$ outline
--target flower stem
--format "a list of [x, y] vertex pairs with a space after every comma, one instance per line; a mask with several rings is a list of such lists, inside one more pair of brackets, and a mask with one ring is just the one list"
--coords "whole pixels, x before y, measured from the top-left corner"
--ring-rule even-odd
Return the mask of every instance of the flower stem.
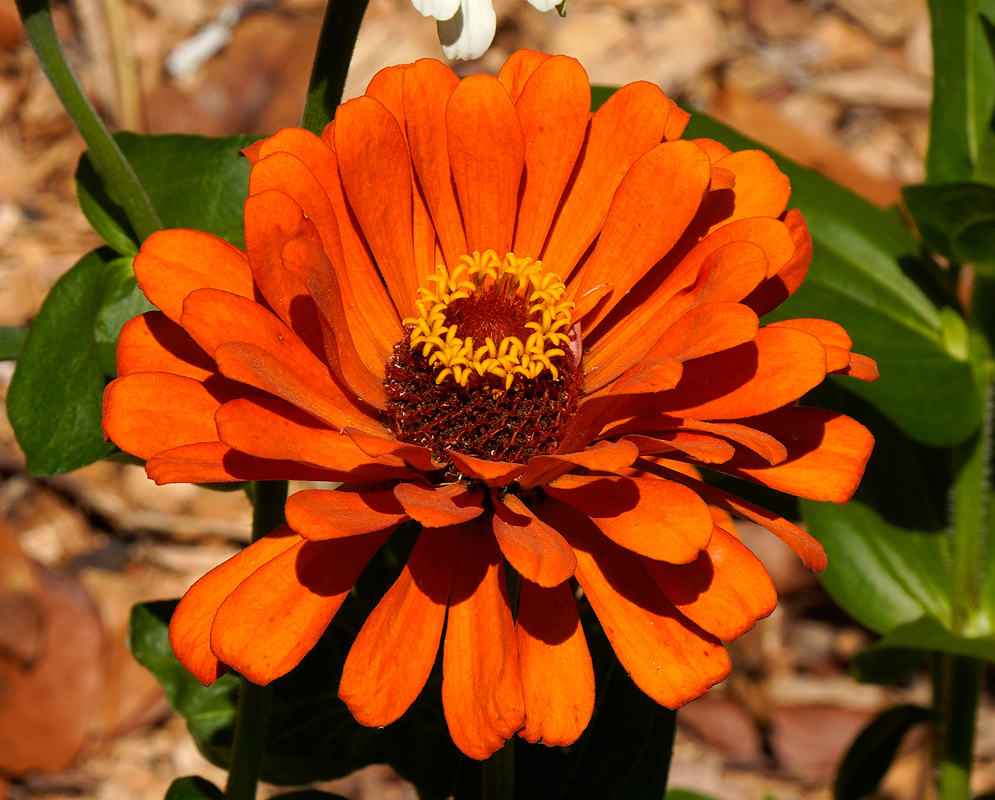
[[934, 766], [937, 789], [937, 800], [967, 800], [971, 797], [970, 782], [978, 700], [980, 694], [983, 664], [976, 659], [937, 652], [933, 659]]
[[360, 27], [369, 0], [328, 0], [313, 64], [301, 126], [318, 135], [334, 116], [335, 110], [341, 100], [346, 78]]
[[[271, 689], [267, 686], [258, 686], [243, 676], [240, 680], [234, 738], [225, 793], [226, 800], [254, 800], [266, 740]], [[284, 505], [287, 497], [288, 485], [286, 480], [254, 483], [252, 540], [253, 543], [285, 522]]]
[[482, 764], [482, 800], [515, 800], [514, 740], [508, 742]]
[[121, 204], [136, 234], [142, 240], [163, 227], [156, 211], [133, 169], [87, 98], [67, 62], [57, 38], [52, 18], [49, 0], [15, 0], [28, 37], [48, 78], [65, 108], [88, 146], [97, 172]]

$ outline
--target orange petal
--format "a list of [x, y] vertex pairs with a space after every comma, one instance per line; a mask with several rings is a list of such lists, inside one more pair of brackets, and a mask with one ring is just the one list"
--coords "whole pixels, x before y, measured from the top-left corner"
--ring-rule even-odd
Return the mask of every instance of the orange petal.
[[777, 218], [784, 212], [790, 193], [790, 184], [788, 179], [778, 168], [769, 155], [757, 150], [736, 151], [715, 162], [715, 166], [729, 170], [735, 177], [735, 188], [712, 192], [702, 206], [693, 227], [703, 233], [734, 221], [751, 217], [766, 217]]
[[687, 563], [695, 559], [708, 542], [712, 531], [712, 521], [705, 502], [693, 491], [672, 481], [623, 477], [587, 477], [568, 475], [543, 488], [547, 494], [583, 512], [604, 535], [624, 548], [648, 557], [673, 563]]
[[664, 141], [671, 141], [680, 138], [690, 120], [690, 114], [677, 106], [676, 102], [668, 97], [667, 99], [670, 105], [670, 113], [668, 117], [663, 137]]
[[575, 549], [578, 560], [577, 578], [622, 665], [639, 688], [656, 702], [669, 708], [676, 708], [703, 694], [713, 685], [727, 676], [731, 667], [728, 657], [720, 642], [682, 615], [666, 598], [643, 568], [639, 557], [604, 538], [577, 512], [554, 501], [543, 506], [541, 516], [562, 531]]
[[554, 588], [543, 588], [525, 579], [521, 584], [516, 625], [526, 719], [525, 727], [518, 734], [532, 743], [541, 742], [548, 746], [565, 746], [573, 743], [586, 728], [592, 716], [595, 697], [595, 680], [592, 662], [570, 585], [564, 584]]
[[724, 145], [714, 140], [703, 138], [700, 138], [691, 140], [708, 153], [711, 162], [714, 163], [724, 157], [730, 155], [732, 151]]
[[576, 568], [576, 559], [565, 539], [555, 530], [536, 518], [525, 504], [516, 496], [507, 493], [504, 497], [494, 497], [493, 531], [501, 551], [513, 567], [527, 580], [544, 587], [557, 586], [571, 578]]
[[259, 346], [244, 342], [227, 342], [218, 347], [214, 354], [221, 372], [232, 379], [254, 386], [278, 397], [307, 412], [335, 428], [354, 427], [380, 433], [383, 429], [378, 422], [357, 406], [353, 398], [317, 370], [309, 370], [306, 362], [296, 361], [290, 366], [281, 359]]
[[695, 561], [685, 565], [675, 565], [643, 558], [647, 571], [671, 602], [686, 616], [703, 629], [726, 642], [733, 640], [754, 627], [756, 621], [769, 615], [776, 606], [777, 596], [768, 574], [759, 560], [734, 536], [716, 526], [707, 549]]
[[572, 311], [571, 324], [576, 323], [597, 307], [598, 303], [614, 290], [610, 283], [604, 283], [587, 290], [583, 295], [576, 299], [574, 307]]
[[592, 447], [578, 452], [536, 456], [529, 460], [527, 469], [518, 482], [520, 487], [526, 490], [547, 483], [577, 467], [600, 472], [615, 472], [624, 467], [630, 466], [638, 456], [638, 449], [630, 443], [622, 441], [618, 442], [600, 441]]
[[587, 74], [577, 60], [566, 56], [553, 56], [537, 67], [525, 85], [515, 104], [525, 138], [525, 168], [515, 231], [513, 251], [519, 256], [537, 259], [546, 240], [552, 220], [583, 144], [590, 116], [591, 97]]
[[764, 459], [769, 464], [779, 464], [787, 458], [788, 452], [784, 445], [774, 437], [769, 434], [751, 427], [752, 421], [747, 424], [740, 424], [727, 422], [719, 423], [688, 419], [684, 419], [676, 426], [684, 430], [700, 431], [720, 436], [747, 447]]
[[409, 518], [390, 490], [371, 492], [350, 492], [319, 489], [296, 492], [288, 500], [285, 507], [288, 523], [298, 534], [311, 541], [319, 541], [375, 532], [394, 528]]
[[[317, 175], [295, 153], [280, 151], [264, 157], [253, 168], [250, 175], [249, 198], [267, 192], [265, 203], [252, 203], [253, 216], [265, 214], [266, 207], [278, 201], [279, 194], [269, 192], [274, 191], [289, 197], [293, 204], [281, 202], [281, 212], [271, 211], [270, 218], [285, 216], [284, 223], [289, 230], [285, 228], [284, 235], [275, 239], [269, 247], [278, 254], [289, 233], [292, 238], [294, 228], [302, 229], [299, 219], [294, 225], [295, 205], [314, 226], [320, 238], [315, 242], [336, 261], [344, 260], [337, 219], [332, 205]], [[259, 285], [272, 306], [279, 314], [288, 301], [280, 296], [270, 299], [269, 287]], [[323, 148], [327, 155], [319, 165], [320, 170], [335, 166], [330, 149], [318, 139], [317, 147]], [[255, 261], [253, 252], [246, 242], [251, 262]], [[266, 219], [257, 219], [255, 224], [265, 223]], [[255, 245], [265, 244], [257, 240]], [[253, 263], [254, 273], [257, 266]]]
[[738, 303], [708, 303], [691, 309], [666, 330], [647, 354], [652, 357], [668, 357], [686, 361], [729, 349], [754, 340], [759, 328], [759, 321], [754, 311], [746, 306]]
[[494, 461], [472, 457], [447, 448], [446, 453], [456, 467], [463, 475], [483, 481], [487, 487], [494, 487], [503, 486], [513, 481], [525, 471], [525, 465], [510, 462]]
[[706, 419], [735, 419], [762, 414], [791, 403], [822, 382], [825, 376], [825, 350], [816, 338], [802, 332], [788, 329], [760, 328], [754, 342], [685, 363], [681, 384], [674, 390], [660, 397], [652, 413]]
[[469, 491], [463, 483], [455, 483], [439, 487], [425, 487], [410, 483], [400, 483], [393, 490], [395, 496], [409, 516], [426, 527], [440, 527], [465, 523], [478, 517], [484, 512], [481, 503], [483, 496], [482, 491]]
[[214, 416], [220, 440], [238, 450], [258, 458], [293, 461], [326, 469], [355, 480], [413, 477], [417, 473], [406, 466], [400, 459], [389, 456], [378, 459], [371, 458], [347, 436], [324, 424], [296, 407], [277, 398], [237, 398], [221, 406]]
[[807, 273], [813, 253], [812, 239], [804, 219], [798, 209], [790, 209], [784, 216], [784, 223], [790, 233], [795, 249], [792, 255], [773, 270], [773, 275], [759, 285], [744, 302], [755, 310], [761, 316], [772, 310], [796, 291], [803, 281]]
[[709, 183], [710, 165], [706, 154], [694, 144], [680, 140], [660, 144], [638, 159], [627, 172], [616, 191], [594, 252], [571, 284], [573, 296], [581, 295], [589, 288], [610, 280], [615, 290], [594, 313], [585, 318], [585, 328], [593, 328], [679, 240], [696, 212]]
[[271, 190], [248, 197], [244, 212], [246, 244], [255, 280], [263, 297], [278, 317], [297, 334], [315, 354], [323, 355], [323, 346], [317, 311], [307, 291], [298, 278], [284, 269], [281, 254], [285, 243], [291, 239], [303, 236], [317, 239], [318, 235], [313, 224], [298, 204], [283, 192]]
[[[505, 87], [512, 100], [517, 101], [529, 79], [538, 67], [553, 56], [538, 51], [523, 49], [515, 52], [505, 61], [498, 74], [499, 79]], [[587, 107], [589, 112], [590, 102]]]
[[847, 416], [819, 408], [789, 406], [759, 417], [743, 421], [746, 425], [769, 433], [787, 446], [787, 458], [773, 466], [748, 453], [740, 453], [720, 469], [790, 494], [815, 500], [843, 503], [850, 499], [858, 485], [874, 444], [874, 438], [864, 426]]
[[[674, 249], [650, 274], [649, 279], [660, 278], [660, 284], [650, 297], [649, 303], [669, 306], [681, 292], [694, 284], [707, 258], [722, 247], [732, 243], [748, 242], [760, 247], [767, 262], [768, 276], [782, 270], [798, 250], [791, 229], [782, 221], [764, 216], [736, 221], [718, 228], [699, 241], [695, 232], [691, 229]], [[747, 304], [760, 314], [755, 305]]]
[[411, 169], [405, 138], [395, 118], [382, 104], [369, 97], [358, 97], [340, 106], [336, 113], [334, 135], [340, 175], [348, 202], [364, 234], [378, 268], [388, 287], [392, 298], [402, 318], [415, 315], [417, 291], [424, 276], [417, 275], [414, 262]]
[[119, 378], [133, 373], [150, 372], [166, 372], [202, 381], [210, 377], [221, 378], [213, 361], [180, 326], [168, 319], [161, 311], [151, 311], [134, 318], [125, 323], [119, 335], [117, 350], [117, 365]]
[[379, 459], [384, 456], [395, 455], [421, 472], [431, 472], [446, 466], [443, 462], [435, 460], [429, 448], [400, 442], [390, 437], [374, 435], [346, 427], [342, 432], [350, 437], [357, 446], [365, 453], [371, 457]]
[[846, 368], [850, 362], [850, 350], [852, 346], [852, 341], [843, 327], [836, 323], [821, 319], [791, 319], [769, 323], [767, 327], [779, 327], [800, 330], [813, 336], [819, 340], [827, 351], [827, 372], [833, 372]]
[[217, 237], [200, 231], [184, 230], [164, 230], [152, 234], [143, 244], [141, 250], [134, 260], [134, 269], [138, 284], [148, 299], [174, 322], [179, 322], [183, 300], [193, 290], [209, 286], [249, 298], [254, 296], [253, 279], [245, 253]]
[[876, 362], [872, 359], [856, 353], [851, 353], [849, 363], [847, 367], [834, 372], [834, 374], [846, 375], [870, 382], [876, 381], [879, 376], [879, 372]]
[[435, 59], [421, 59], [405, 70], [402, 90], [406, 132], [413, 166], [447, 263], [453, 267], [467, 251], [466, 239], [453, 185], [446, 142], [446, 106], [459, 81], [454, 72]]
[[315, 645], [348, 594], [364, 567], [389, 536], [389, 531], [318, 542], [301, 541], [260, 567], [238, 585], [218, 609], [211, 630], [211, 649], [219, 659], [255, 683], [265, 685], [292, 670]]
[[681, 430], [662, 432], [653, 437], [635, 434], [624, 437], [638, 446], [641, 455], [671, 454], [675, 451], [687, 454], [696, 460], [706, 464], [722, 463], [731, 459], [735, 454], [735, 448], [727, 442], [709, 435]]
[[240, 481], [271, 480], [331, 481], [351, 480], [350, 475], [312, 467], [289, 461], [280, 461], [257, 458], [237, 451], [222, 442], [207, 442], [182, 446], [162, 451], [147, 461], [146, 470], [149, 477], [159, 485], [173, 483], [218, 483]]
[[492, 534], [478, 523], [470, 523], [459, 532], [458, 564], [450, 598], [443, 659], [442, 702], [451, 737], [458, 748], [472, 759], [483, 760], [501, 747], [525, 722], [525, 716], [516, 637], [508, 598], [503, 559]]
[[386, 363], [376, 350], [357, 344], [363, 333], [352, 328], [353, 316], [346, 311], [344, 290], [328, 257], [314, 242], [307, 239], [293, 239], [284, 246], [282, 256], [284, 267], [301, 281], [320, 312], [321, 330], [326, 358], [338, 378], [368, 404], [380, 410], [386, 409], [386, 395], [383, 384]]
[[260, 539], [207, 573], [190, 587], [177, 605], [169, 624], [169, 641], [174, 653], [186, 669], [206, 687], [228, 671], [228, 666], [221, 663], [210, 649], [210, 632], [217, 610], [237, 586], [257, 569], [299, 542], [301, 538], [284, 525]]
[[802, 560], [805, 566], [816, 571], [823, 571], [827, 565], [826, 555], [821, 545], [813, 538], [792, 523], [769, 511], [672, 469], [659, 466], [646, 459], [639, 462], [641, 468], [653, 474], [679, 482], [692, 489], [702, 497], [721, 508], [764, 527], [790, 546]]
[[453, 92], [446, 109], [448, 149], [453, 178], [466, 230], [467, 249], [472, 252], [493, 249], [501, 257], [511, 251], [520, 184], [525, 162], [525, 142], [518, 116], [505, 88], [496, 78], [484, 75], [473, 75], [463, 79]]
[[231, 396], [219, 390], [210, 390], [202, 383], [193, 379], [166, 373], [137, 373], [114, 380], [105, 390], [103, 405], [103, 429], [106, 436], [123, 450], [142, 459], [147, 459], [164, 450], [192, 443], [218, 441], [214, 418], [215, 411]]
[[[433, 273], [437, 262], [435, 258], [436, 235], [423, 194], [416, 189], [412, 193], [412, 218], [414, 253], [414, 267], [416, 275], [421, 279]], [[403, 87], [406, 72], [411, 68], [405, 65], [383, 68], [375, 75], [368, 86], [365, 94], [381, 103], [396, 119], [403, 135], [406, 133], [406, 116], [403, 97]], [[409, 163], [413, 180], [415, 175], [413, 165]]]
[[401, 574], [370, 615], [361, 629], [346, 658], [338, 694], [360, 724], [380, 728], [396, 721], [412, 704], [426, 683], [436, 659], [446, 615], [447, 604], [454, 577], [460, 532], [458, 528], [426, 529], [421, 533]]
[[565, 280], [592, 243], [604, 224], [612, 200], [623, 178], [635, 161], [661, 142], [671, 113], [671, 103], [656, 85], [640, 81], [623, 86], [610, 97], [591, 118], [587, 140], [578, 163], [577, 172], [566, 192], [542, 255], [544, 265]]
[[640, 360], [622, 374], [608, 389], [607, 393], [614, 396], [653, 393], [666, 391], [672, 389], [678, 385], [683, 374], [683, 364], [676, 359], [668, 357], [648, 357]]

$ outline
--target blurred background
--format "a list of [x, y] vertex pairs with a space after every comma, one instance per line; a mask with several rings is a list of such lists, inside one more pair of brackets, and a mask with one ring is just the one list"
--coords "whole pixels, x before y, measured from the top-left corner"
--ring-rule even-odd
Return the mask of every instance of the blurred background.
[[[180, 595], [191, 582], [249, 541], [250, 506], [242, 492], [217, 493], [190, 486], [154, 487], [140, 468], [102, 462], [67, 476], [37, 479], [23, 472], [23, 457], [0, 410], [0, 800], [83, 798], [118, 800], [161, 798], [174, 776], [200, 773], [224, 785], [224, 773], [202, 760], [156, 684], [126, 651], [127, 618], [132, 603]], [[566, 18], [540, 13], [521, 0], [497, 0], [498, 27], [494, 45], [480, 61], [454, 65], [459, 73], [496, 72], [510, 52], [523, 47], [573, 55], [585, 66], [593, 83], [657, 82], [670, 95], [833, 178], [883, 207], [897, 202], [901, 185], [922, 180], [930, 95], [929, 18], [923, 0], [568, 0]], [[782, 600], [774, 614], [732, 645], [734, 675], [681, 712], [671, 784], [731, 800], [829, 798], [833, 771], [856, 733], [881, 709], [897, 702], [928, 702], [929, 689], [924, 672], [897, 689], [857, 684], [847, 670], [853, 654], [873, 637], [838, 611], [786, 546], [747, 525], [739, 533], [766, 563]], [[56, 23], [71, 63], [110, 127], [157, 133], [267, 133], [298, 123], [324, 5], [320, 0], [74, 0], [54, 5]], [[51, 285], [80, 256], [99, 243], [77, 207], [72, 173], [84, 147], [26, 44], [13, 0], [0, 0], [0, 326], [29, 323]], [[407, 0], [370, 0], [345, 95], [360, 95], [373, 74], [383, 66], [442, 56], [433, 21], [420, 16]], [[926, 797], [931, 791], [924, 731], [910, 736], [881, 790], [896, 800]], [[385, 768], [373, 767], [327, 787], [355, 800], [414, 798], [414, 791]], [[995, 712], [987, 694], [980, 714], [974, 794], [995, 790]], [[0, 397], [6, 389], [14, 364], [0, 361]]]

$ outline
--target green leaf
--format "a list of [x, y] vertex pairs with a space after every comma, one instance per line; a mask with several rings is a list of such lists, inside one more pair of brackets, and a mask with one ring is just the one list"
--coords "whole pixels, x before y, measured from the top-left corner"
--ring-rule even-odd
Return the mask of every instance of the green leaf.
[[[244, 246], [242, 209], [248, 193], [249, 163], [238, 153], [259, 137], [250, 135], [232, 136], [215, 138], [183, 134], [143, 135], [119, 131], [114, 137], [141, 181], [166, 228], [192, 228], [214, 234], [240, 247]], [[84, 154], [76, 171], [77, 192], [81, 208], [96, 232], [118, 252], [134, 256], [140, 243], [117, 199], [101, 181], [88, 156]]]
[[113, 354], [108, 352], [108, 337], [116, 335], [125, 314], [142, 306], [134, 297], [134, 278], [130, 274], [130, 259], [117, 258], [105, 248], [86, 255], [55, 283], [32, 325], [20, 354], [8, 395], [8, 414], [18, 441], [27, 458], [27, 470], [34, 475], [62, 474], [86, 465], [112, 452], [114, 445], [104, 442], [101, 426], [101, 406], [106, 377], [112, 376]]
[[969, 657], [988, 662], [995, 663], [995, 636], [966, 637], [952, 632], [939, 620], [930, 616], [925, 616], [911, 622], [895, 627], [880, 640], [867, 647], [862, 653], [874, 653], [891, 649], [919, 650], [927, 652], [940, 652]]
[[28, 332], [28, 327], [0, 326], [0, 361], [12, 360], [16, 360], [19, 356]]
[[891, 524], [865, 503], [852, 499], [845, 507], [803, 500], [801, 507], [810, 532], [823, 544], [829, 559], [829, 566], [820, 579], [830, 596], [853, 618], [870, 629], [883, 634], [900, 625], [919, 618], [925, 612], [950, 620], [949, 571], [945, 563], [947, 542], [942, 532], [937, 530], [915, 530]]
[[163, 688], [170, 707], [187, 721], [188, 728], [199, 748], [220, 732], [230, 729], [234, 722], [236, 710], [237, 677], [230, 672], [208, 687], [202, 686], [177, 660], [170, 647], [168, 639], [168, 623], [178, 601], [168, 600], [135, 605], [132, 609], [129, 627], [129, 648], [138, 662], [152, 673]]
[[882, 635], [898, 626], [929, 615], [951, 622], [952, 615], [949, 543], [944, 525], [945, 490], [950, 480], [948, 455], [942, 451], [918, 445], [862, 401], [828, 386], [805, 401], [832, 407], [859, 419], [875, 432], [876, 443], [856, 497], [845, 505], [801, 500], [800, 508], [810, 533], [821, 542], [827, 553], [829, 566], [819, 577], [830, 596], [855, 620]]
[[206, 779], [198, 776], [188, 776], [175, 779], [169, 787], [163, 800], [225, 800], [223, 791]]
[[995, 275], [995, 187], [977, 183], [955, 183], [951, 184], [924, 184], [905, 187], [902, 192], [906, 204], [926, 245], [935, 252], [951, 260], [973, 264], [986, 275]]
[[911, 728], [930, 719], [930, 711], [917, 705], [902, 705], [884, 711], [869, 723], [855, 739], [841, 763], [834, 786], [834, 800], [858, 800], [873, 793], [891, 765], [902, 739]]
[[995, 18], [995, 2], [991, 0], [930, 0], [930, 8], [933, 56], [933, 97], [930, 126], [930, 144], [926, 160], [927, 182], [936, 183], [975, 180], [991, 183], [995, 177], [995, 135], [992, 130], [992, 119], [995, 108], [995, 68], [983, 17]]

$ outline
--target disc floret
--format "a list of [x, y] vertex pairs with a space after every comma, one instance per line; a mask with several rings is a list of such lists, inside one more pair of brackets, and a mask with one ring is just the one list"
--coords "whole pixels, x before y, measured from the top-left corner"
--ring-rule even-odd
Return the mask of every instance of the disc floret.
[[560, 374], [555, 359], [564, 357], [573, 304], [565, 299], [566, 287], [557, 275], [543, 270], [541, 262], [507, 253], [501, 260], [493, 250], [463, 256], [452, 269], [440, 264], [428, 279], [435, 286], [419, 289], [418, 316], [403, 320], [406, 326], [410, 325], [410, 347], [414, 351], [420, 348], [422, 355], [437, 372], [434, 379], [438, 385], [449, 378], [464, 388], [474, 375], [480, 378], [490, 375], [502, 380], [507, 391], [518, 376], [531, 381], [547, 370], [554, 382]]

